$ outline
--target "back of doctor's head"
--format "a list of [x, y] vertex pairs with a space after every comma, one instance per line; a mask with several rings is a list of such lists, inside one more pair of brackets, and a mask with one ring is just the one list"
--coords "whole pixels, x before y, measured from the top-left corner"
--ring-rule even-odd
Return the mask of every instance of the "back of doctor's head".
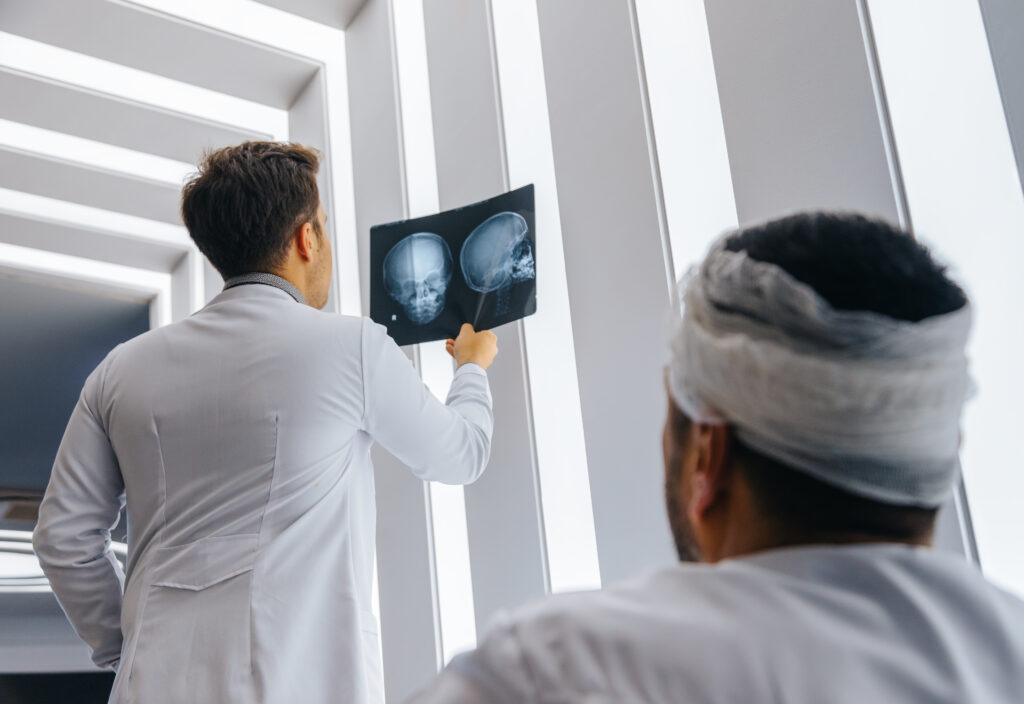
[[[775, 265], [803, 284], [808, 285], [836, 311], [871, 311], [896, 320], [916, 322], [956, 311], [967, 305], [966, 295], [925, 247], [907, 233], [887, 223], [853, 214], [815, 212], [793, 215], [737, 231], [726, 239], [725, 250], [745, 253], [750, 259]], [[897, 541], [911, 541], [931, 536], [938, 506], [885, 502], [838, 487], [755, 450], [733, 435], [735, 465], [751, 489], [760, 511], [796, 542], [834, 534], [855, 534]], [[677, 405], [671, 405], [669, 423], [678, 437], [687, 432], [690, 421]]]
[[316, 177], [320, 162], [316, 150], [297, 144], [263, 141], [252, 141], [207, 152], [199, 165], [198, 170], [186, 183], [182, 192], [181, 211], [184, 223], [197, 246], [224, 278], [255, 271], [274, 271], [283, 261], [294, 230], [309, 221], [322, 236], [317, 215], [320, 201]]

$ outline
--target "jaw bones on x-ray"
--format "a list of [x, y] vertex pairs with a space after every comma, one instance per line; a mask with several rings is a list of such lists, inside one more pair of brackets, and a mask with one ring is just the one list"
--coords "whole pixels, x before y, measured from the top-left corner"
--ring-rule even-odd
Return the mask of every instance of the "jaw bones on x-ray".
[[388, 252], [383, 265], [383, 281], [388, 294], [399, 303], [410, 320], [417, 325], [423, 325], [437, 318], [445, 306], [445, 296], [452, 274], [452, 255], [448, 245], [437, 233], [421, 232], [407, 236], [400, 241]]
[[489, 329], [528, 316], [536, 311], [536, 250], [534, 197], [533, 186], [526, 186], [490, 199], [437, 214], [372, 227], [370, 235], [370, 315], [373, 320], [386, 326], [390, 335], [401, 345], [455, 337], [464, 322], [478, 329]]

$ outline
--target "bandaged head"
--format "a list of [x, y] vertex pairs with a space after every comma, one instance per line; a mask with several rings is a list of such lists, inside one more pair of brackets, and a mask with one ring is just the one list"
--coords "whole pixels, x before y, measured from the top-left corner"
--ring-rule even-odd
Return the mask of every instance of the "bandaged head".
[[726, 236], [714, 244], [705, 260], [680, 280], [682, 315], [673, 333], [669, 383], [672, 399], [693, 422], [731, 425], [737, 440], [750, 449], [848, 492], [891, 504], [937, 506], [948, 496], [958, 470], [959, 424], [962, 408], [972, 389], [965, 350], [971, 319], [970, 305], [913, 323], [873, 312], [836, 309], [811, 288], [774, 264], [755, 260], [743, 251], [728, 251]]

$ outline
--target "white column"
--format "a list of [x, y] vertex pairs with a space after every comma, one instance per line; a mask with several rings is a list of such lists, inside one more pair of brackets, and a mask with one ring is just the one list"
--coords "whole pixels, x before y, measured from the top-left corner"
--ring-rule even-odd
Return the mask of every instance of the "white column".
[[[1016, 353], [1024, 343], [1024, 325], [1017, 324], [1024, 288], [1018, 266], [1024, 255], [1024, 198], [1008, 125], [1014, 121], [1013, 103], [1005, 89], [1007, 79], [1020, 81], [1018, 74], [1000, 73], [996, 35], [988, 8], [1009, 9], [1009, 4], [983, 3], [989, 36], [978, 4], [959, 0], [938, 0], [926, 3], [868, 2], [905, 183], [909, 208], [918, 235], [937, 250], [970, 295], [974, 308], [974, 327], [968, 349], [978, 393], [968, 404], [962, 421], [964, 480], [970, 500], [982, 568], [991, 579], [1024, 594], [1024, 566], [1019, 557], [1024, 534], [1018, 499], [1024, 489], [1017, 443], [1020, 398], [1024, 391], [1024, 373]], [[999, 16], [1000, 22], [1013, 23], [1012, 13]]]
[[660, 435], [666, 402], [662, 379], [673, 276], [639, 54], [639, 41], [632, 2], [591, 3], [539, 0], [538, 5], [552, 143], [591, 492], [602, 581], [606, 583], [629, 577], [648, 567], [672, 562], [673, 554], [664, 508]]
[[[490, 463], [483, 477], [465, 490], [465, 496], [474, 604], [478, 632], [484, 628], [498, 609], [512, 607], [545, 593], [547, 580], [540, 521], [533, 433], [529, 402], [529, 380], [524, 357], [523, 325], [517, 322], [496, 330], [501, 351], [489, 374], [494, 401], [495, 429]], [[439, 204], [442, 209], [459, 207], [503, 192], [508, 184], [489, 3], [425, 2], [424, 13], [437, 172]]]
[[[436, 673], [441, 656], [438, 637], [431, 526], [426, 485], [411, 474], [405, 466], [377, 446], [373, 452], [377, 500], [377, 563], [380, 603], [381, 639], [387, 701], [404, 701]], [[406, 217], [406, 201], [402, 157], [400, 116], [390, 0], [369, 0], [345, 31], [349, 74], [349, 98], [355, 197], [355, 218], [358, 237], [359, 272], [367, 272], [369, 259], [369, 230], [372, 225]], [[363, 311], [369, 311], [368, 283], [364, 274], [361, 287]]]

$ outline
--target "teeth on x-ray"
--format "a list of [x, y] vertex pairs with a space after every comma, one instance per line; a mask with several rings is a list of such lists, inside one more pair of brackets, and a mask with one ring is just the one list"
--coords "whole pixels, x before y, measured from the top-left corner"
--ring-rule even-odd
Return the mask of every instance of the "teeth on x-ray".
[[535, 265], [531, 244], [527, 236], [528, 229], [526, 220], [518, 214], [506, 211], [493, 215], [474, 229], [463, 245], [460, 256], [461, 268], [468, 286], [481, 293], [498, 292], [496, 313], [502, 314], [508, 311], [508, 288], [514, 283], [535, 279]]
[[394, 245], [385, 257], [383, 267], [383, 281], [387, 293], [401, 305], [407, 317], [416, 325], [423, 325], [435, 319], [445, 307], [445, 294], [451, 278], [453, 259], [448, 245], [438, 234], [422, 232], [407, 236]]

